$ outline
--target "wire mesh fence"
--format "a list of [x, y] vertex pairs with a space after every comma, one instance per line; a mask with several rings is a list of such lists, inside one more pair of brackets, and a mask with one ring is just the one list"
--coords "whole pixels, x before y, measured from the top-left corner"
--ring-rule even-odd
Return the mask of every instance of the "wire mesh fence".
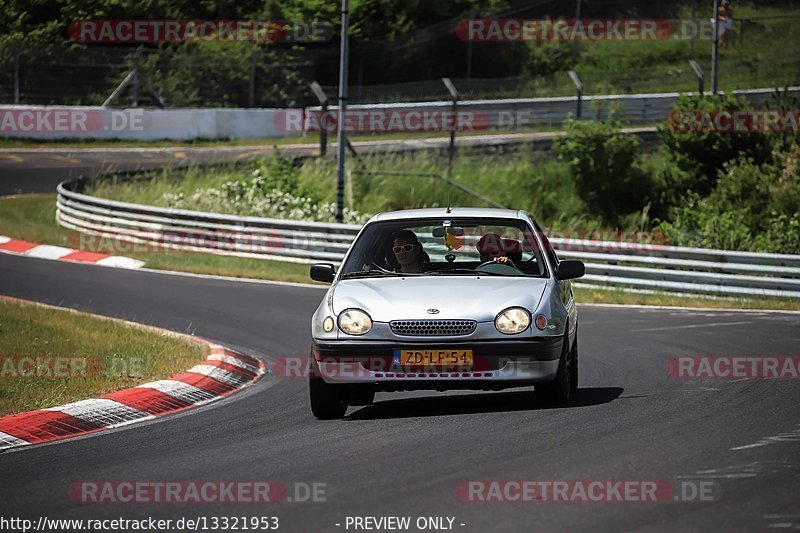
[[[114, 105], [156, 106], [155, 92], [163, 98], [167, 107], [285, 107], [317, 105], [308, 83], [318, 80], [332, 99], [337, 93], [338, 43], [334, 39], [314, 46], [266, 45], [240, 42], [190, 43], [152, 46], [57, 44], [3, 41], [0, 45], [0, 104], [78, 105], [101, 105], [133, 69], [138, 69], [142, 82], [128, 88]], [[493, 43], [465, 42], [456, 36], [458, 20], [448, 20], [375, 44], [355, 42], [350, 59], [350, 101], [357, 104], [442, 100], [449, 96], [438, 76], [450, 76], [464, 100], [575, 96], [575, 87], [565, 73], [570, 67], [580, 75], [586, 95], [690, 91], [698, 89], [698, 81], [687, 60], [694, 57], [710, 78], [710, 43], [706, 40], [660, 43], [564, 43], [561, 49], [551, 43], [519, 42]], [[799, 18], [795, 13], [784, 18], [758, 17], [736, 20], [735, 38], [719, 62], [719, 86], [724, 90], [800, 85], [800, 54], [790, 53]], [[787, 53], [763, 48], [775, 42], [775, 35], [786, 35]], [[539, 10], [556, 5], [546, 0], [537, 4]], [[554, 57], [561, 58], [554, 64], [547, 63]], [[511, 11], [517, 17], [528, 13]]]
[[312, 50], [275, 50], [239, 43], [217, 43], [213, 50], [190, 46], [159, 47], [51, 45], [15, 43], [0, 47], [0, 103], [32, 105], [102, 105], [132, 70], [137, 70], [139, 83], [125, 91], [114, 104], [121, 106], [156, 106], [157, 100], [153, 92], [163, 97], [167, 107], [282, 107], [314, 103], [307, 84], [314, 78], [309, 68], [317, 59], [319, 52]]
[[[630, 69], [623, 70], [578, 72], [586, 95], [651, 93], [658, 92], [693, 92], [698, 90], [698, 80], [687, 61], [667, 72], [643, 74], [642, 70]], [[556, 72], [545, 76], [477, 79], [451, 78], [458, 90], [461, 100], [473, 100], [575, 96], [576, 88], [565, 72]], [[727, 65], [723, 62], [720, 68], [720, 86], [736, 89], [791, 86], [800, 85], [800, 58], [791, 56], [744, 65]], [[350, 101], [356, 104], [433, 101], [449, 99], [448, 93], [440, 78], [413, 82], [350, 87]], [[323, 86], [328, 95], [337, 95], [338, 85]], [[710, 63], [703, 65], [706, 73], [710, 72]], [[710, 90], [707, 83], [704, 90]]]

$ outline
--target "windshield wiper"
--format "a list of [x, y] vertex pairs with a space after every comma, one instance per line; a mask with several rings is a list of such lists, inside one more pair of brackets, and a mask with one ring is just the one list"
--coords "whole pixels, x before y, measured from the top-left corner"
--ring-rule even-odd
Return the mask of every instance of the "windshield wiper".
[[426, 272], [426, 274], [435, 275], [474, 275], [478, 276], [482, 275], [495, 276], [505, 276], [503, 274], [492, 272], [476, 271], [471, 269], [465, 268], [457, 268], [455, 269], [439, 270]]
[[342, 275], [342, 279], [347, 279], [365, 277], [393, 276], [394, 277], [404, 275], [404, 274], [397, 273], [388, 271], [376, 270], [364, 270], [347, 273]]

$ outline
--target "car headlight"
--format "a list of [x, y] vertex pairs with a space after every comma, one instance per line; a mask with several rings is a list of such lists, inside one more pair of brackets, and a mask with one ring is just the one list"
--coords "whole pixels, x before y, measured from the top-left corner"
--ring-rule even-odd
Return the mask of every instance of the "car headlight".
[[530, 315], [526, 309], [519, 307], [511, 307], [499, 313], [495, 319], [495, 325], [497, 330], [504, 334], [515, 334], [523, 332], [529, 327], [531, 320]]
[[358, 309], [347, 309], [340, 314], [338, 320], [339, 328], [344, 332], [351, 335], [362, 335], [370, 331], [372, 324], [372, 320], [366, 312]]

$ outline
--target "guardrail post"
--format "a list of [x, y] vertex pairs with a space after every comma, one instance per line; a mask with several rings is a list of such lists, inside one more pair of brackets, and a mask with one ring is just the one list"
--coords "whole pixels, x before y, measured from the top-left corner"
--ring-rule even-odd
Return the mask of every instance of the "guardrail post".
[[328, 105], [328, 98], [325, 92], [319, 83], [314, 81], [309, 85], [321, 104], [321, 116], [319, 117], [320, 131], [320, 156], [325, 156], [327, 151], [327, 127]]
[[574, 71], [571, 70], [566, 72], [572, 81], [575, 87], [577, 92], [576, 115], [576, 119], [580, 120], [582, 113], [582, 106], [583, 86], [578, 74]]
[[452, 179], [452, 169], [455, 152], [456, 123], [458, 118], [457, 109], [459, 95], [453, 83], [449, 78], [443, 77], [442, 81], [450, 94], [452, 101], [452, 124], [450, 134], [450, 140], [448, 152], [448, 179]]
[[704, 81], [705, 79], [704, 72], [700, 65], [693, 59], [688, 61], [691, 67], [698, 79], [699, 94], [702, 96], [704, 95]]

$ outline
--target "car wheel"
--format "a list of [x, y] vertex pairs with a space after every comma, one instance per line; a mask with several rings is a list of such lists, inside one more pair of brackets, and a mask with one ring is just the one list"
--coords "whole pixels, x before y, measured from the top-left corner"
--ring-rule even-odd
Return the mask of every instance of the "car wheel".
[[374, 402], [375, 392], [374, 388], [368, 385], [352, 385], [351, 387], [348, 404], [352, 406], [363, 406], [370, 405]]
[[565, 334], [565, 338], [557, 372], [555, 378], [552, 382], [539, 385], [535, 387], [537, 399], [543, 403], [549, 405], [563, 405], [567, 404], [569, 400], [573, 382], [571, 365], [572, 361], [572, 350], [567, 349], [569, 348], [568, 334]]
[[571, 393], [575, 393], [578, 389], [579, 362], [578, 351], [578, 337], [576, 331], [575, 340], [570, 355], [570, 389]]
[[318, 419], [323, 420], [337, 419], [344, 416], [348, 407], [348, 391], [345, 385], [338, 385], [326, 383], [321, 377], [312, 354], [311, 363], [313, 366], [312, 371], [309, 376], [309, 395], [312, 414]]

